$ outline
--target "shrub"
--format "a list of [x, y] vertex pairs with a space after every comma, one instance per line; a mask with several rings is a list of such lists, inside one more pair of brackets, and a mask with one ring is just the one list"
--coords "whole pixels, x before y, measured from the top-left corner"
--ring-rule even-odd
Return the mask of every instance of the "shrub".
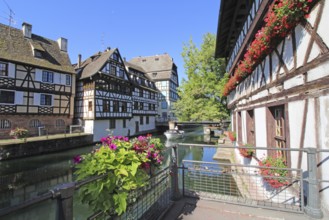
[[28, 135], [28, 130], [24, 128], [16, 127], [16, 128], [11, 130], [9, 134], [11, 136], [16, 139], [18, 138], [22, 139], [27, 137]]

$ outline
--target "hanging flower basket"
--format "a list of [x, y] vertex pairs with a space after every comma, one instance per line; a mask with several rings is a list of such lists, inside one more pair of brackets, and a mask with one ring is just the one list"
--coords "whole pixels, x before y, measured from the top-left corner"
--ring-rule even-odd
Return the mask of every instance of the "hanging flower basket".
[[239, 83], [252, 74], [253, 71], [265, 57], [273, 51], [273, 50], [283, 38], [289, 35], [291, 31], [304, 17], [308, 17], [312, 0], [275, 0], [270, 7], [264, 20], [265, 24], [255, 35], [254, 39], [251, 43], [246, 52], [234, 71], [233, 75], [225, 85], [222, 91], [223, 96], [227, 96], [230, 92], [234, 90]]
[[287, 167], [286, 162], [282, 157], [278, 156], [269, 156], [264, 159], [260, 161], [259, 162], [259, 166], [263, 166], [260, 169], [260, 175], [264, 176], [263, 177], [263, 180], [269, 184], [272, 187], [276, 189], [288, 185], [289, 183], [287, 180], [288, 172]]

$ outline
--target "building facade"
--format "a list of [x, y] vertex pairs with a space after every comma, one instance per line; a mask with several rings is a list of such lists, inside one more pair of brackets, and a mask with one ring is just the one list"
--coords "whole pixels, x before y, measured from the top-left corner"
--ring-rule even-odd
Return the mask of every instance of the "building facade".
[[143, 68], [150, 79], [155, 82], [156, 87], [159, 91], [158, 104], [158, 118], [161, 120], [173, 120], [176, 118], [172, 110], [173, 108], [173, 103], [178, 99], [177, 88], [179, 86], [177, 68], [171, 57], [167, 54], [160, 55], [140, 57], [137, 57], [130, 60], [130, 63], [132, 63]]
[[[273, 46], [269, 48], [265, 47], [260, 49], [261, 56], [254, 62], [252, 70], [243, 77], [239, 72], [244, 65], [244, 73], [248, 72], [246, 64], [257, 58], [249, 57], [251, 51], [260, 35], [265, 36], [262, 27], [273, 18], [268, 13], [278, 1], [221, 1], [216, 50], [216, 57], [223, 57], [227, 59], [227, 71], [230, 75], [233, 83], [227, 86], [227, 98], [228, 106], [231, 110], [232, 129], [237, 132], [237, 144], [241, 146], [247, 143], [257, 147], [273, 147], [278, 149], [279, 155], [285, 159], [289, 168], [300, 168], [307, 170], [306, 156], [297, 151], [285, 151], [286, 148], [297, 148], [302, 149], [308, 147], [318, 149], [329, 149], [329, 113], [328, 109], [329, 103], [329, 49], [329, 39], [326, 24], [329, 18], [329, 1], [305, 1], [297, 10], [308, 11], [288, 32], [283, 34], [279, 41]], [[329, 174], [324, 154], [318, 154], [318, 179], [328, 179]], [[329, 206], [329, 193], [328, 186], [324, 183], [319, 184], [322, 206], [325, 211]], [[256, 150], [256, 157], [261, 158], [268, 155], [270, 151]], [[285, 5], [275, 5], [275, 7], [285, 7]], [[291, 24], [285, 24], [284, 29]], [[280, 29], [276, 33], [282, 33]]]
[[23, 22], [21, 30], [0, 24], [0, 138], [9, 138], [10, 130], [19, 127], [28, 128], [30, 136], [38, 135], [38, 127], [43, 127], [47, 130], [48, 134], [57, 133], [64, 133], [68, 126], [72, 124], [73, 114], [73, 103], [75, 92], [75, 72], [71, 64], [67, 51], [67, 39], [63, 38], [54, 41], [32, 33], [32, 25]]
[[[153, 105], [155, 96], [154, 92], [154, 86], [149, 80], [145, 79], [142, 73], [132, 67], [126, 67], [118, 49], [107, 49], [106, 51], [97, 53], [82, 62], [80, 55], [78, 62], [75, 67], [77, 74], [77, 81], [75, 105], [75, 119], [82, 122], [86, 132], [94, 134], [94, 141], [99, 141], [101, 137], [108, 135], [110, 129], [113, 135], [129, 136], [154, 130], [155, 126]], [[134, 102], [137, 103], [135, 107]]]

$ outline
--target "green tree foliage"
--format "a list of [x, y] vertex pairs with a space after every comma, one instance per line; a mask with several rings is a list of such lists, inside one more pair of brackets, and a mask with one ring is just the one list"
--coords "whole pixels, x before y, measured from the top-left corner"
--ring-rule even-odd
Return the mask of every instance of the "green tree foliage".
[[180, 121], [188, 121], [192, 120], [199, 121], [206, 121], [204, 120], [216, 121], [228, 118], [229, 114], [224, 101], [225, 97], [222, 97], [222, 88], [225, 84], [221, 81], [228, 77], [225, 74], [225, 61], [222, 59], [214, 59], [215, 49], [215, 35], [208, 33], [203, 36], [203, 42], [200, 49], [196, 47], [196, 46], [191, 39], [188, 44], [184, 44], [183, 49], [182, 56], [184, 60], [184, 65], [188, 80], [183, 80], [180, 87], [178, 89], [178, 93], [180, 98], [174, 105], [174, 110], [176, 115]]

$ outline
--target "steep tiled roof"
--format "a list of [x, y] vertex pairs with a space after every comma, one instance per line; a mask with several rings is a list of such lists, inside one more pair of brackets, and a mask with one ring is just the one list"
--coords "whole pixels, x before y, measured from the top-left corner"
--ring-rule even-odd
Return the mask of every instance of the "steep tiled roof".
[[[82, 62], [80, 66], [81, 70], [81, 74], [80, 79], [88, 78], [88, 77], [92, 76], [98, 72], [103, 66], [113, 53], [116, 49], [112, 49], [104, 52], [99, 52]], [[74, 68], [78, 69], [77, 67]]]
[[142, 67], [146, 72], [150, 79], [155, 80], [155, 81], [159, 80], [170, 79], [172, 71], [175, 65], [171, 57], [167, 54], [163, 54], [161, 55], [150, 56], [144, 57], [136, 57], [130, 60], [129, 62]]
[[[74, 69], [71, 64], [69, 57], [67, 53], [60, 50], [57, 42], [34, 34], [32, 34], [31, 39], [27, 38], [24, 38], [23, 34], [21, 30], [4, 25], [0, 23], [0, 59], [27, 64], [57, 71], [72, 73], [75, 73]], [[33, 54], [32, 47], [38, 50], [43, 52], [43, 58], [36, 58]]]

